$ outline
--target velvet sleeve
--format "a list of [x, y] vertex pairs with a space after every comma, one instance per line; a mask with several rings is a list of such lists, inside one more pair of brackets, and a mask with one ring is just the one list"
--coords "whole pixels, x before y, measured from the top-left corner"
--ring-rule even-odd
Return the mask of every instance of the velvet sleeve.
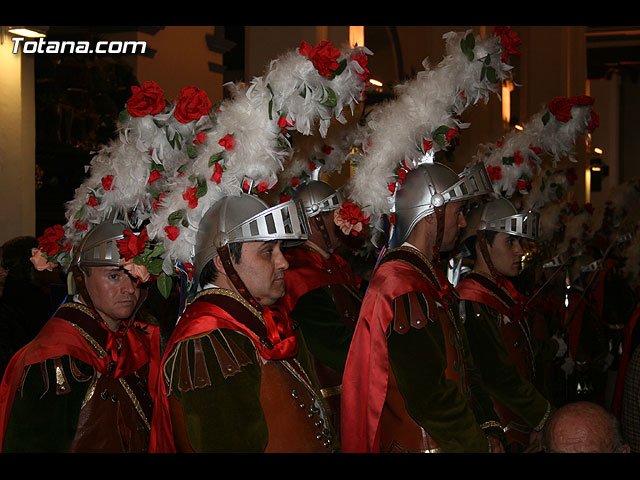
[[488, 452], [488, 442], [486, 436], [479, 426], [466, 398], [460, 393], [458, 385], [445, 377], [446, 362], [445, 339], [440, 323], [428, 321], [422, 329], [410, 328], [407, 333], [401, 334], [392, 329], [388, 339], [390, 364], [405, 402], [409, 415], [431, 435], [444, 452]]
[[472, 355], [477, 367], [481, 372], [484, 383], [492, 396], [501, 404], [505, 406], [528, 423], [530, 427], [536, 428], [544, 419], [549, 407], [549, 402], [519, 370], [514, 364], [509, 361], [507, 348], [499, 325], [497, 315], [492, 314], [492, 310], [480, 304], [480, 316], [474, 315], [471, 306], [471, 302], [465, 302], [466, 318], [465, 326]]
[[290, 316], [298, 323], [303, 334], [310, 353], [322, 363], [339, 372], [343, 372], [353, 332], [347, 325], [337, 310], [328, 287], [323, 287], [311, 291], [302, 296], [298, 301]]
[[[14, 399], [2, 447], [3, 452], [19, 452], [23, 453], [48, 452], [64, 453], [68, 451], [74, 437], [82, 404], [91, 382], [80, 382], [75, 379], [70, 370], [70, 356], [64, 356], [61, 362], [69, 387], [68, 393], [56, 394], [56, 374], [52, 359], [46, 361], [46, 381], [39, 364], [31, 365], [25, 379], [21, 394], [17, 394]], [[87, 376], [93, 376], [93, 367], [74, 359], [75, 365]]]
[[260, 401], [260, 386], [261, 370], [254, 346], [248, 338], [239, 333], [228, 330], [220, 329], [213, 332], [220, 344], [228, 348], [226, 341], [232, 341], [245, 352], [251, 360], [250, 364], [242, 366], [240, 371], [232, 376], [224, 377], [211, 343], [207, 337], [202, 337], [201, 345], [210, 379], [210, 385], [181, 391], [179, 383], [183, 369], [181, 349], [187, 348], [187, 359], [194, 359], [194, 338], [188, 338], [179, 344], [172, 369], [171, 395], [177, 399], [182, 407], [187, 435], [192, 448], [198, 453], [209, 452], [239, 452], [248, 453], [263, 452], [268, 442], [268, 434], [266, 422]]

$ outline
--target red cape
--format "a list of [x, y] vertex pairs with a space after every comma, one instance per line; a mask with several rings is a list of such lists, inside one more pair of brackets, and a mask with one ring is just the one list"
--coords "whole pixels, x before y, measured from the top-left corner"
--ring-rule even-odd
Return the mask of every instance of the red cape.
[[341, 422], [341, 440], [343, 451], [348, 453], [379, 452], [379, 425], [387, 391], [389, 368], [387, 332], [394, 317], [393, 306], [394, 299], [411, 292], [422, 292], [432, 298], [438, 298], [438, 294], [433, 287], [417, 269], [398, 260], [379, 265], [365, 295], [347, 359], [342, 383]]
[[[119, 338], [124, 344], [122, 350], [126, 355], [118, 357], [115, 349], [107, 348], [107, 355], [100, 358], [78, 330], [69, 321], [56, 317], [52, 317], [33, 340], [16, 352], [6, 369], [0, 388], [0, 451], [16, 391], [23, 379], [24, 370], [27, 366], [37, 364], [46, 359], [69, 355], [91, 365], [102, 374], [107, 375], [107, 365], [113, 360], [118, 364], [112, 377], [117, 378], [126, 376], [136, 371], [146, 364], [150, 363], [149, 388], [151, 395], [155, 390], [154, 382], [157, 375], [157, 360], [159, 356], [159, 330], [156, 326], [144, 324], [150, 334], [149, 338], [133, 326], [136, 322], [132, 323], [125, 336]], [[110, 332], [109, 341], [114, 337]]]
[[286, 295], [278, 302], [289, 314], [300, 298], [308, 292], [325, 286], [339, 284], [349, 284], [358, 287], [361, 281], [353, 272], [350, 265], [339, 255], [333, 254], [327, 259], [311, 249], [300, 247], [285, 250], [285, 255], [290, 267], [285, 271]]

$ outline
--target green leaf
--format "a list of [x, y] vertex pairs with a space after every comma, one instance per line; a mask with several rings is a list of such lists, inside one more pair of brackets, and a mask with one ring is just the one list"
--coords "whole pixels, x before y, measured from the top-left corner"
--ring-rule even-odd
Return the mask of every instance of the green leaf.
[[486, 75], [487, 73], [487, 78], [491, 83], [495, 83], [497, 82], [497, 78], [496, 71], [493, 67], [489, 66], [487, 69]]
[[163, 259], [161, 258], [154, 258], [147, 263], [147, 269], [151, 275], [155, 275], [153, 276], [160, 275], [161, 272], [162, 274], [162, 269]]
[[340, 75], [345, 69], [347, 65], [347, 61], [348, 60], [344, 59], [339, 63], [339, 67], [332, 73], [332, 79], [336, 76]]
[[180, 209], [182, 210], [175, 211], [171, 213], [168, 217], [168, 219], [169, 225], [174, 226], [178, 224], [182, 219], [184, 215], [184, 210]]
[[196, 197], [196, 198], [200, 198], [206, 194], [208, 189], [206, 181], [207, 180], [203, 177], [199, 177], [197, 182]]
[[192, 144], [188, 144], [187, 147], [187, 153], [190, 159], [191, 158], [192, 159], [196, 157], [197, 155], [197, 148], [196, 146]]
[[432, 133], [435, 135], [444, 135], [449, 131], [449, 127], [445, 125], [443, 125], [439, 127]]
[[75, 213], [74, 218], [75, 219], [80, 219], [82, 216], [84, 212], [84, 205]]
[[512, 156], [508, 156], [510, 157], [503, 157], [502, 159], [502, 163], [505, 165], [513, 165], [514, 161], [514, 157]]
[[326, 89], [327, 94], [326, 99], [320, 104], [330, 107], [335, 107], [337, 104], [337, 97], [335, 93], [335, 91], [330, 88]]
[[542, 120], [544, 126], [545, 125], [548, 123], [548, 122], [550, 118], [550, 113], [548, 110], [543, 116], [541, 120]]
[[126, 121], [129, 117], [129, 114], [127, 110], [125, 109], [121, 111], [120, 110], [118, 118], [121, 123]]
[[208, 164], [209, 167], [213, 166], [213, 165], [223, 159], [223, 152], [221, 151], [219, 151], [210, 156], [210, 158]]
[[158, 289], [164, 298], [166, 299], [170, 296], [173, 285], [173, 280], [170, 276], [166, 275], [163, 271], [158, 277], [156, 282]]

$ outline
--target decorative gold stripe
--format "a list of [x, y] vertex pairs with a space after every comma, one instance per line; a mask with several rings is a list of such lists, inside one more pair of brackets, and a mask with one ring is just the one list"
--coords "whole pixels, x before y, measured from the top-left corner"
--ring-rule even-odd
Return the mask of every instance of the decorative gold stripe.
[[322, 393], [323, 398], [327, 398], [341, 394], [341, 385], [337, 385], [337, 386], [325, 388], [320, 389], [321, 395]]
[[192, 303], [197, 299], [202, 296], [207, 295], [222, 295], [230, 297], [235, 299], [241, 303], [251, 311], [254, 315], [262, 320], [262, 314], [245, 299], [240, 295], [232, 291], [222, 288], [208, 288], [197, 293], [194, 297]]
[[136, 396], [127, 383], [124, 378], [120, 377], [119, 381], [125, 390], [132, 402], [136, 410], [144, 422], [146, 427], [150, 430], [150, 425], [148, 420]]
[[92, 382], [89, 387], [86, 393], [80, 408], [84, 408], [85, 406], [88, 402], [93, 396], [94, 395], [97, 382], [97, 373], [95, 373]]
[[480, 425], [480, 428], [484, 430], [485, 429], [495, 427], [502, 429], [503, 428], [501, 424], [499, 422], [495, 421], [487, 421]]

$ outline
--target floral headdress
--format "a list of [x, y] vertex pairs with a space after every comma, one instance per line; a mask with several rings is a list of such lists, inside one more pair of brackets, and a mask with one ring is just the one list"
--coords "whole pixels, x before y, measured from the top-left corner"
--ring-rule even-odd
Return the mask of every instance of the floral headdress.
[[[481, 146], [472, 163], [483, 162], [496, 191], [509, 198], [517, 192], [524, 194], [532, 193], [527, 202], [531, 208], [540, 208], [549, 201], [561, 198], [567, 182], [572, 184], [575, 179], [575, 171], [568, 170], [557, 178], [554, 173], [547, 169], [542, 176], [542, 155], [551, 155], [552, 165], [554, 169], [561, 158], [568, 157], [570, 161], [575, 162], [574, 154], [576, 138], [581, 135], [586, 136], [597, 128], [599, 121], [597, 113], [592, 109], [595, 99], [584, 94], [569, 98], [557, 97], [551, 101], [532, 117], [524, 126], [522, 130], [512, 130], [495, 143]], [[540, 177], [538, 188], [532, 191], [532, 186], [536, 177]]]
[[79, 245], [88, 232], [108, 219], [120, 219], [131, 227], [124, 232], [125, 237], [118, 242], [122, 264], [142, 282], [162, 276], [161, 264], [162, 247], [151, 240], [144, 226], [159, 201], [166, 193], [170, 180], [184, 169], [203, 133], [211, 127], [209, 115], [212, 106], [205, 92], [193, 86], [185, 87], [174, 102], [166, 102], [164, 91], [154, 82], [148, 81], [139, 86], [131, 86], [132, 94], [119, 117], [117, 137], [101, 148], [91, 160], [86, 178], [76, 191], [73, 199], [66, 204], [66, 224], [53, 226], [45, 230], [32, 260], [37, 268], [52, 269], [56, 264], [68, 269]]
[[308, 136], [317, 129], [322, 136], [326, 135], [332, 118], [344, 121], [342, 111], [347, 106], [353, 109], [355, 104], [363, 99], [366, 70], [363, 65], [364, 48], [358, 48], [341, 51], [325, 40], [314, 47], [305, 42], [298, 48], [271, 61], [264, 75], [253, 79], [248, 86], [230, 85], [231, 98], [220, 105], [212, 117], [214, 127], [196, 147], [193, 159], [180, 175], [172, 178], [170, 190], [160, 200], [158, 208], [151, 217], [148, 229], [151, 236], [162, 241], [165, 249], [163, 268], [165, 273], [170, 274], [178, 268], [190, 270], [200, 219], [215, 202], [223, 197], [237, 195], [243, 192], [255, 194], [272, 190], [278, 181], [277, 175], [292, 152], [290, 137], [292, 130]]
[[518, 54], [516, 48], [519, 44], [517, 37], [508, 27], [496, 27], [488, 38], [483, 39], [470, 32], [450, 32], [444, 35], [446, 55], [435, 69], [431, 69], [427, 58], [423, 61], [424, 71], [418, 73], [415, 78], [395, 87], [396, 98], [380, 105], [369, 114], [366, 124], [360, 131], [360, 136], [353, 160], [357, 165], [355, 173], [346, 187], [351, 201], [362, 210], [362, 219], [373, 218], [372, 224], [377, 226], [382, 216], [391, 214], [396, 187], [401, 184], [407, 172], [424, 162], [432, 162], [436, 152], [447, 149], [467, 124], [461, 122], [460, 115], [470, 106], [482, 100], [487, 102], [492, 92], [498, 94], [499, 83], [510, 77], [511, 66], [507, 64], [509, 54]]

